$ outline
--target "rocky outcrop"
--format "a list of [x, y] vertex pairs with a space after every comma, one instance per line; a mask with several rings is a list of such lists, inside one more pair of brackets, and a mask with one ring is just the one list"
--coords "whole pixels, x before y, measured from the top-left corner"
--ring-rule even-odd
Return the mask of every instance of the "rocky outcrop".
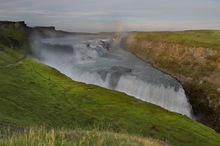
[[[0, 42], [5, 45], [13, 49], [15, 49], [21, 47], [26, 47], [28, 40], [26, 36], [29, 34], [30, 34], [31, 28], [30, 28], [26, 25], [24, 21], [13, 22], [9, 21], [0, 21]], [[18, 35], [17, 34], [21, 34], [18, 38]]]
[[23, 29], [27, 28], [27, 26], [24, 21], [13, 22], [9, 21], [0, 21], [0, 29], [9, 28], [13, 28], [25, 30]]
[[217, 49], [208, 48], [200, 47], [193, 47], [180, 44], [171, 43], [145, 39], [139, 39], [135, 36], [133, 32], [122, 39], [122, 44], [123, 48], [131, 52], [140, 58], [151, 63], [155, 67], [171, 75], [179, 80], [182, 84], [185, 89], [186, 94], [192, 106], [194, 114], [198, 121], [220, 132], [220, 68], [220, 51]]
[[58, 34], [56, 30], [55, 31], [55, 27], [51, 26], [47, 27], [43, 26], [36, 26], [38, 27], [34, 27], [32, 30], [32, 34], [37, 35], [41, 37], [57, 37]]
[[54, 26], [47, 26], [49, 27], [45, 26], [37, 26], [33, 28], [35, 29], [42, 32], [47, 31], [56, 31]]

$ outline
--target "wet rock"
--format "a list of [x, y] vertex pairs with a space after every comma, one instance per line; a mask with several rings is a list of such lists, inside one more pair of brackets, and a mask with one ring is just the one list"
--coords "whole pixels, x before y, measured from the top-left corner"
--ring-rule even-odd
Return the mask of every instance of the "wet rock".
[[103, 70], [98, 71], [98, 73], [100, 76], [103, 82], [104, 80], [105, 82], [108, 73], [110, 73], [109, 86], [113, 89], [115, 89], [121, 76], [124, 74], [128, 73], [132, 71], [132, 69], [121, 66], [114, 66], [109, 69]]
[[120, 66], [115, 66], [110, 69], [113, 71], [110, 77], [110, 79], [109, 84], [112, 89], [115, 89], [121, 76], [122, 75], [126, 73], [128, 73], [132, 71], [130, 68], [128, 68]]
[[102, 46], [108, 50], [110, 48], [110, 44], [108, 42], [100, 40], [100, 41], [102, 44]]
[[213, 106], [210, 106], [210, 101], [207, 96], [206, 91], [200, 89], [196, 89], [190, 84], [185, 83], [183, 86], [187, 96], [188, 96], [189, 102], [191, 103], [193, 111], [194, 116], [195, 116], [197, 121], [204, 124], [205, 125], [216, 130], [216, 131], [220, 133], [220, 120], [217, 120], [220, 114], [219, 110], [220, 111], [218, 108], [213, 108]]
[[98, 72], [98, 73], [100, 76], [103, 82], [105, 81], [108, 73], [109, 72], [105, 70], [101, 70], [99, 71]]
[[64, 54], [62, 53], [67, 54], [73, 54], [74, 52], [74, 50], [72, 46], [66, 45], [56, 45], [52, 44], [42, 43], [43, 48], [44, 48], [49, 51], [51, 52], [55, 52], [59, 54], [59, 53]]
[[115, 67], [111, 67], [111, 69], [120, 73], [124, 73], [131, 72], [133, 70], [131, 69], [126, 67], [120, 66], [113, 66]]

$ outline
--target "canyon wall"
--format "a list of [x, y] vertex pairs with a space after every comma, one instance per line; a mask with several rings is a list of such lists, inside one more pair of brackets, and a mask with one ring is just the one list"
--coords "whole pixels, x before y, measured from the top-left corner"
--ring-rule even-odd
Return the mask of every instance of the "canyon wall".
[[13, 22], [9, 21], [0, 21], [0, 27], [1, 29], [8, 28], [24, 29], [28, 28], [27, 27], [27, 26], [24, 21]]
[[194, 114], [197, 120], [198, 121], [214, 129], [218, 132], [220, 132], [220, 50], [211, 48], [199, 47], [194, 47], [176, 43], [153, 40], [146, 37], [139, 38], [137, 33], [130, 33], [122, 38], [121, 46], [125, 49], [129, 51], [145, 61], [149, 62], [155, 67], [162, 71], [167, 73], [174, 77], [181, 82], [185, 90], [187, 96], [192, 106]]

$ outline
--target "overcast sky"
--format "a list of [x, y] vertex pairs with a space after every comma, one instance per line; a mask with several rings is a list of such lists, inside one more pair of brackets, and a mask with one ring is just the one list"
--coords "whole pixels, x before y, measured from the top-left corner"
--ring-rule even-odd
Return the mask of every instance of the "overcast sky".
[[39, 25], [44, 26], [55, 26], [58, 30], [90, 32], [111, 31], [128, 31], [132, 30], [139, 31], [150, 31], [171, 30], [206, 29], [220, 29], [220, 0], [106, 0], [35, 0], [0, 0], [0, 20], [25, 21], [30, 26], [35, 26]]

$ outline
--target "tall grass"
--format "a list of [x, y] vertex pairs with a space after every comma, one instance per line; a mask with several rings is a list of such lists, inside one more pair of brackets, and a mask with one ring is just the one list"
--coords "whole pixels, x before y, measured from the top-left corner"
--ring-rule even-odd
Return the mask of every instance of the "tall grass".
[[91, 146], [113, 146], [117, 145], [124, 146], [160, 146], [163, 144], [160, 142], [152, 139], [139, 137], [137, 136], [125, 134], [120, 134], [108, 132], [101, 132], [96, 130], [86, 131], [78, 129], [74, 130], [62, 129], [48, 129], [44, 126], [39, 127], [35, 126], [27, 129], [23, 129], [22, 131], [15, 131], [10, 128], [5, 128], [1, 131], [0, 144], [0, 145], [7, 146], [55, 146], [57, 145], [62, 146], [66, 145], [77, 146], [82, 146], [86, 145]]

